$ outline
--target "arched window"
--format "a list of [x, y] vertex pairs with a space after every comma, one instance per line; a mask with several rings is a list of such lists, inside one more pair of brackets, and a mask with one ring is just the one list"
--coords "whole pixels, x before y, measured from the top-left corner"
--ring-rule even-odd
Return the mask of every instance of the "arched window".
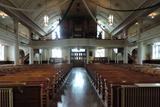
[[56, 48], [52, 49], [52, 58], [62, 58], [62, 50], [59, 48]]
[[[103, 26], [100, 27], [98, 24], [97, 26], [97, 38], [101, 39], [105, 39], [105, 33], [102, 29], [101, 27]], [[102, 23], [99, 21], [98, 22], [101, 26]], [[101, 33], [101, 37], [99, 37], [100, 35]]]
[[116, 48], [113, 49], [113, 50], [115, 53], [116, 55], [118, 53], [118, 49]]
[[95, 52], [95, 57], [105, 57], [105, 49], [96, 49]]
[[152, 49], [152, 59], [160, 59], [160, 42], [157, 42], [153, 44]]

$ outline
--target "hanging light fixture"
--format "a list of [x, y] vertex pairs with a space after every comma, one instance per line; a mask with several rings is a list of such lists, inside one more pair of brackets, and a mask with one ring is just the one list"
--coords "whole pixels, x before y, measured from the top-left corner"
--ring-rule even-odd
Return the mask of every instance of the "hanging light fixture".
[[153, 20], [157, 15], [157, 13], [155, 12], [153, 12], [148, 15], [148, 16], [152, 18]]
[[44, 19], [44, 25], [47, 26], [48, 26], [49, 20], [49, 18], [47, 14], [47, 0], [45, 2], [45, 9], [46, 15], [45, 13], [44, 17], [43, 21]]
[[0, 15], [3, 19], [7, 17], [8, 15], [2, 11], [0, 11]]
[[[108, 19], [108, 23], [111, 27], [113, 25], [114, 17], [110, 12]], [[109, 6], [111, 9], [111, 0], [110, 1], [110, 6]]]
[[44, 25], [47, 26], [48, 26], [49, 19], [48, 15], [45, 15], [44, 18]]
[[111, 14], [109, 14], [108, 21], [109, 25], [112, 26], [113, 24], [113, 15]]

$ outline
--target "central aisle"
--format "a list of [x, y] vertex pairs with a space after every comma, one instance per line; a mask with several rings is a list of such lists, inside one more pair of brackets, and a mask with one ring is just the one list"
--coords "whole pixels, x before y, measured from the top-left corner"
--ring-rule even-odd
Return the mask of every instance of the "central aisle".
[[94, 89], [89, 81], [86, 70], [83, 68], [73, 68], [70, 73], [68, 78], [62, 90], [63, 90], [63, 94], [60, 95], [60, 100], [62, 100], [57, 103], [57, 107], [103, 107], [103, 105], [97, 95]]

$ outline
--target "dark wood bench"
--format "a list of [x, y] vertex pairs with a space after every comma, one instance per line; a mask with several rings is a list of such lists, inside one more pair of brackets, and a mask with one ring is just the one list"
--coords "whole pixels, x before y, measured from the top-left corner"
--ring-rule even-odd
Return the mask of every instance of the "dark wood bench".
[[[13, 66], [15, 71], [15, 69], [19, 69], [19, 71], [18, 72], [10, 73], [7, 72], [5, 76], [1, 76], [0, 81], [0, 89], [11, 88], [13, 93], [13, 103], [14, 107], [47, 107], [49, 106], [49, 102], [51, 101], [53, 97], [59, 89], [63, 82], [65, 77], [69, 71], [71, 67], [71, 66], [67, 64], [65, 65], [61, 64], [56, 66], [50, 65], [33, 65], [25, 66], [27, 65], [21, 66]], [[2, 96], [0, 96], [1, 97], [3, 97], [4, 93], [2, 93]], [[12, 69], [12, 67], [8, 67], [11, 69]], [[6, 91], [1, 91], [4, 92]]]
[[[134, 87], [135, 89], [139, 86], [135, 85], [136, 84], [153, 84], [160, 83], [160, 79], [158, 76], [152, 75], [147, 74], [142, 72], [137, 72], [133, 70], [125, 69], [122, 67], [114, 65], [95, 64], [90, 64], [86, 66], [89, 73], [90, 74], [95, 86], [98, 91], [99, 94], [102, 95], [102, 99], [106, 102], [109, 107], [124, 107], [120, 104], [122, 100], [122, 99], [118, 97], [123, 97], [122, 92], [122, 90], [128, 87]], [[154, 86], [150, 85], [150, 87], [144, 89], [148, 90], [148, 88], [154, 88], [152, 87]], [[159, 107], [160, 105], [160, 101], [159, 104], [156, 105], [156, 107]], [[134, 93], [138, 93], [139, 92], [138, 90]], [[158, 91], [160, 86], [158, 87], [157, 88]], [[147, 91], [144, 90], [144, 92], [147, 92]], [[145, 107], [149, 107], [151, 106], [147, 106]], [[156, 97], [160, 97], [160, 94], [159, 96]], [[152, 92], [151, 90], [150, 94]], [[151, 100], [152, 102], [154, 101], [152, 100]], [[131, 90], [126, 90], [129, 91]], [[141, 88], [140, 86], [139, 88]], [[145, 93], [147, 94], [149, 93]]]

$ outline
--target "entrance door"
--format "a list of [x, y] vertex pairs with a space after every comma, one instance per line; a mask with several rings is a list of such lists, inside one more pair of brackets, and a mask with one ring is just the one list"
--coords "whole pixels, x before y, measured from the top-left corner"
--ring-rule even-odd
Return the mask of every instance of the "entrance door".
[[86, 64], [87, 56], [86, 49], [82, 48], [78, 49], [77, 48], [73, 48], [72, 50], [71, 48], [70, 54], [71, 58], [70, 56], [71, 60], [70, 58], [72, 64], [75, 66], [84, 66], [85, 62]]

